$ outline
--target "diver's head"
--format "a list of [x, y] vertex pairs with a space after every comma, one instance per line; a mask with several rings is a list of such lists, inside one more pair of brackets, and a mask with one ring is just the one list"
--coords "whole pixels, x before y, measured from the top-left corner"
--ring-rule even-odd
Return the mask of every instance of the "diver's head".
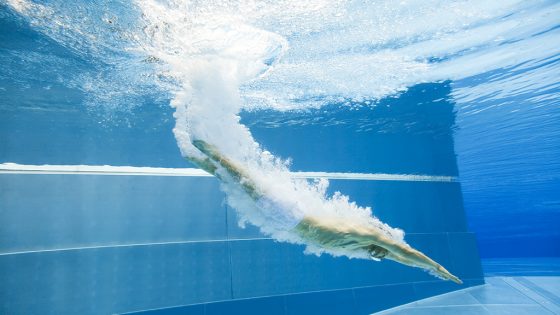
[[374, 244], [373, 244], [366, 247], [365, 248], [369, 254], [373, 259], [381, 259], [387, 256], [388, 252], [388, 250], [382, 247], [378, 246]]

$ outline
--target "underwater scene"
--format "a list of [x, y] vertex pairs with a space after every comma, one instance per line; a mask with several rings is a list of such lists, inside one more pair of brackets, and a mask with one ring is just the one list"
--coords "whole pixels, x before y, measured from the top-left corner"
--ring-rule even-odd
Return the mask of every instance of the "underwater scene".
[[104, 0], [84, 1], [0, 0], [0, 314], [560, 314], [560, 1], [489, 1], [223, 0]]

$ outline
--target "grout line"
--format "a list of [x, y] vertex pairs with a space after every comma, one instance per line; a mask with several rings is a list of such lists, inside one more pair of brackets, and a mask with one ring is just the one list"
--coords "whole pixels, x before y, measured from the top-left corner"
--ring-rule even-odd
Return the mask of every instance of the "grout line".
[[[229, 263], [230, 273], [230, 295], [231, 299], [234, 299], [233, 277], [233, 272], [232, 255], [231, 242], [227, 242], [228, 252]], [[228, 222], [229, 206], [225, 205], [225, 222], [226, 234], [226, 238], [229, 239], [229, 224]]]
[[522, 277], [514, 277], [513, 279], [525, 286], [531, 289], [535, 292], [546, 298], [555, 304], [560, 306], [560, 296], [557, 295], [536, 283], [530, 279], [528, 279], [526, 275]]
[[522, 277], [510, 277], [504, 280], [505, 282], [536, 302], [543, 307], [548, 310], [555, 314], [560, 314], [560, 306], [554, 302], [556, 302], [554, 298], [551, 301], [551, 297], [546, 295], [549, 292], [529, 282]]
[[[418, 305], [414, 306], [415, 309], [419, 309], [438, 308], [446, 308], [465, 307], [469, 307], [500, 306], [534, 306], [537, 304], [455, 304], [451, 305]], [[437, 297], [439, 296], [434, 296]]]
[[351, 288], [352, 298], [353, 303], [354, 313], [357, 313], [359, 307], [358, 304], [356, 297], [355, 288]]
[[503, 277], [501, 279], [514, 289], [515, 289], [525, 296], [534, 301], [539, 305], [544, 308], [550, 311], [554, 314], [560, 314], [560, 306], [557, 305], [550, 301], [546, 298], [534, 290], [525, 286], [522, 282], [512, 277]]
[[121, 244], [109, 245], [88, 246], [80, 247], [60, 248], [37, 250], [22, 251], [12, 252], [8, 252], [0, 253], [0, 256], [20, 255], [25, 254], [30, 254], [50, 252], [79, 251], [77, 250], [104, 249], [112, 248], [133, 247], [147, 246], [170, 245], [185, 244], [198, 243], [212, 243], [219, 242], [242, 241], [267, 240], [272, 240], [272, 238], [266, 238], [261, 238], [234, 239], [203, 240], [191, 241], [160, 242], [150, 243]]
[[[483, 284], [477, 285], [472, 286], [462, 289], [451, 291], [417, 300], [407, 303], [399, 305], [378, 312], [372, 313], [378, 315], [390, 314], [396, 311], [406, 309], [412, 308], [416, 308], [418, 303], [423, 301], [427, 301], [439, 298], [443, 298], [447, 296], [451, 296], [456, 294], [467, 293], [474, 290], [487, 285], [488, 284]], [[413, 284], [420, 283], [424, 283], [424, 281], [419, 282], [412, 282], [415, 293], [416, 293], [416, 286]], [[464, 279], [465, 281], [470, 280], [477, 280], [480, 278], [471, 278], [467, 279]], [[480, 304], [471, 304], [474, 305], [482, 305]], [[434, 281], [428, 281], [431, 282], [436, 282]]]

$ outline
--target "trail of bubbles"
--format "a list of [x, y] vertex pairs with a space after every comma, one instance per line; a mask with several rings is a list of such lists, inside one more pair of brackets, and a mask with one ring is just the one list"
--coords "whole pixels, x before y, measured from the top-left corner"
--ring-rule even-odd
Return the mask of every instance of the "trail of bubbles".
[[[174, 130], [183, 154], [187, 156], [200, 155], [191, 143], [191, 139], [202, 139], [217, 146], [224, 155], [240, 164], [265, 197], [257, 202], [250, 197], [235, 183], [225, 181], [222, 186], [227, 195], [227, 202], [237, 210], [242, 225], [248, 222], [259, 227], [263, 233], [270, 235], [279, 240], [301, 243], [304, 241], [290, 231], [304, 216], [340, 217], [359, 225], [366, 223], [403, 242], [403, 233], [384, 224], [371, 215], [371, 209], [360, 207], [350, 202], [349, 198], [338, 193], [330, 197], [326, 195], [327, 181], [323, 180], [312, 183], [302, 180], [294, 180], [290, 175], [287, 164], [261, 149], [245, 126], [240, 124], [238, 114], [242, 107], [242, 101], [239, 92], [240, 85], [266, 75], [286, 50], [287, 41], [279, 35], [252, 27], [235, 19], [226, 19], [227, 25], [220, 19], [211, 25], [204, 23], [200, 29], [192, 28], [188, 39], [179, 39], [183, 44], [188, 40], [192, 41], [197, 53], [186, 60], [178, 60], [173, 56], [159, 53], [158, 57], [174, 65], [182, 79], [183, 89], [178, 92], [172, 103], [176, 110], [177, 126]], [[157, 21], [168, 9], [156, 8], [154, 2], [142, 2], [141, 6], [145, 11], [146, 16], [151, 12], [158, 12], [152, 20]], [[367, 257], [367, 253], [355, 253], [331, 250], [330, 254]], [[172, 33], [180, 34], [180, 30], [173, 30], [170, 21], [184, 19], [176, 17], [167, 20], [166, 34]], [[159, 46], [168, 44], [168, 37], [164, 43], [158, 42], [156, 52], [170, 51]], [[308, 251], [318, 253], [325, 249], [308, 246]], [[177, 28], [185, 27], [181, 22]]]

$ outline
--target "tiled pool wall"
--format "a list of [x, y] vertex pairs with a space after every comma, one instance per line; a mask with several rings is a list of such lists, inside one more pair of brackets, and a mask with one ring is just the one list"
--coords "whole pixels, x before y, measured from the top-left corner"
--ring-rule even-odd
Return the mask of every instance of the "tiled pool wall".
[[[90, 314], [146, 312], [161, 314], [221, 314], [226, 313], [265, 314], [366, 314], [430, 296], [483, 283], [475, 236], [467, 231], [460, 185], [457, 181], [413, 181], [331, 180], [330, 192], [341, 191], [362, 206], [373, 206], [374, 212], [382, 221], [406, 231], [407, 241], [439, 262], [465, 281], [464, 285], [441, 281], [420, 270], [387, 261], [378, 262], [304, 254], [302, 246], [279, 243], [263, 236], [253, 227], [239, 229], [235, 212], [224, 204], [217, 180], [210, 177], [0, 174], [0, 297], [0, 314]], [[352, 122], [356, 117], [348, 117], [349, 124], [289, 124], [269, 125], [248, 114], [243, 119], [258, 140], [273, 153], [293, 158], [293, 170], [304, 171], [410, 174], [458, 176], [453, 147], [453, 105], [444, 100], [430, 105], [383, 104], [365, 113], [373, 123], [356, 127]], [[49, 143], [58, 139], [42, 135], [35, 138], [30, 130], [18, 127], [21, 132], [2, 131], [11, 146], [1, 154], [7, 162], [41, 164], [59, 160], [69, 164], [82, 164], [82, 156], [93, 156], [90, 164], [139, 164], [143, 156], [127, 155], [127, 148], [134, 147], [123, 138], [110, 141], [129, 144], [111, 147], [104, 161], [102, 138], [85, 147], [82, 133], [63, 133], [66, 142], [50, 150]], [[439, 99], [448, 94], [448, 84], [418, 86], [399, 99]], [[160, 125], [148, 138], [165, 140], [151, 142], [152, 148], [164, 157], [179, 154], [169, 144], [172, 137], [167, 125]], [[39, 154], [24, 150], [25, 141], [49, 153], [44, 163]], [[147, 166], [178, 167], [177, 163], [159, 160]], [[90, 130], [88, 134], [95, 138], [95, 132]]]
[[[258, 311], [258, 307], [275, 308], [282, 304], [291, 314], [321, 306], [332, 312], [340, 310], [340, 314], [364, 314], [443, 292], [481, 283], [482, 278], [474, 235], [465, 231], [462, 210], [450, 201], [442, 201], [438, 196], [445, 194], [451, 200], [460, 200], [459, 183], [353, 181], [343, 180], [333, 181], [333, 187], [356, 197], [357, 201], [392, 206], [378, 213], [383, 220], [406, 230], [408, 242], [440, 262], [466, 282], [463, 286], [437, 280], [424, 272], [388, 261], [379, 262], [322, 256], [304, 255], [302, 246], [279, 243], [264, 237], [254, 228], [239, 229], [235, 212], [222, 204], [223, 197], [214, 178], [206, 177], [166, 177], [75, 175], [1, 175], [2, 193], [0, 266], [2, 301], [2, 314], [94, 314], [136, 311], [184, 305], [260, 297], [269, 298], [234, 302], [223, 302], [206, 306], [210, 312], [239, 307]], [[377, 191], [369, 196], [365, 191]], [[187, 307], [197, 309], [203, 306]]]

